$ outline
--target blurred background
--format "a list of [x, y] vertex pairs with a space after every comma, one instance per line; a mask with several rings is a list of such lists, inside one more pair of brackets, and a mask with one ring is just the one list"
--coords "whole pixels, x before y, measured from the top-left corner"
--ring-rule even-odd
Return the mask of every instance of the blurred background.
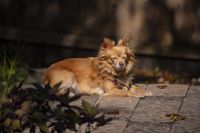
[[[108, 0], [72, 0], [74, 1], [61, 0], [0, 0], [0, 49], [1, 55], [6, 52], [8, 57], [12, 58], [20, 55], [20, 63], [29, 68], [30, 79], [37, 79], [37, 72], [47, 67], [52, 63], [59, 60], [70, 57], [80, 57], [95, 56], [102, 41], [103, 37], [109, 37], [116, 41], [125, 34], [129, 34], [131, 39], [131, 47], [135, 51], [137, 62], [137, 68], [135, 82], [144, 83], [181, 83], [200, 84], [200, 0]], [[2, 57], [0, 64], [4, 60]]]

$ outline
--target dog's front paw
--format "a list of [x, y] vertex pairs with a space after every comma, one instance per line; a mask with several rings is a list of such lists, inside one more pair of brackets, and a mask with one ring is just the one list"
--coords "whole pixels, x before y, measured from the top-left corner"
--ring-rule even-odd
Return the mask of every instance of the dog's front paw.
[[143, 98], [147, 96], [151, 96], [153, 94], [150, 92], [143, 92], [141, 93], [142, 92], [135, 94], [135, 97], [139, 98]]
[[148, 96], [152, 96], [153, 95], [152, 92], [148, 91], [146, 91], [145, 95]]
[[143, 98], [147, 96], [152, 96], [152, 92], [148, 91], [145, 90], [136, 86], [132, 86], [130, 90], [132, 94], [133, 92], [134, 96], [134, 97], [141, 98]]

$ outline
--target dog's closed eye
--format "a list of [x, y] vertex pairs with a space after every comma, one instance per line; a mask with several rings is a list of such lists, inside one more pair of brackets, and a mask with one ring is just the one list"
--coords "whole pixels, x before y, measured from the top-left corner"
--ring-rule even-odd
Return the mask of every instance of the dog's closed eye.
[[118, 58], [116, 57], [111, 57], [111, 60], [116, 60]]

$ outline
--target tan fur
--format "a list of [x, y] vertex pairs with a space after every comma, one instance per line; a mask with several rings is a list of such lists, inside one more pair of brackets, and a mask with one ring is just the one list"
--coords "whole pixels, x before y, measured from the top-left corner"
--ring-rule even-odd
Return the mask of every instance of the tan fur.
[[47, 70], [44, 77], [44, 83], [53, 86], [59, 82], [62, 82], [58, 94], [61, 95], [66, 93], [68, 89], [80, 93], [93, 94], [97, 94], [107, 96], [128, 96], [141, 97], [151, 95], [151, 93], [147, 92], [132, 85], [131, 80], [134, 73], [135, 59], [134, 55], [131, 51], [127, 46], [127, 42], [126, 37], [120, 40], [116, 46], [114, 42], [107, 38], [105, 38], [102, 44], [97, 57], [79, 58], [72, 58], [63, 60], [55, 63], [50, 66]]

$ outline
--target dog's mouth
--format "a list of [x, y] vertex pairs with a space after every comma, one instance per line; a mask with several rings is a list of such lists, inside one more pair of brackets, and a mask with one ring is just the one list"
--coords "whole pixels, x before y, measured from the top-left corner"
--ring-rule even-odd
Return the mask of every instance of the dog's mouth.
[[126, 67], [125, 64], [123, 65], [116, 65], [115, 68], [117, 71], [124, 71]]
[[124, 68], [119, 68], [116, 70], [120, 71], [124, 71], [126, 69]]

